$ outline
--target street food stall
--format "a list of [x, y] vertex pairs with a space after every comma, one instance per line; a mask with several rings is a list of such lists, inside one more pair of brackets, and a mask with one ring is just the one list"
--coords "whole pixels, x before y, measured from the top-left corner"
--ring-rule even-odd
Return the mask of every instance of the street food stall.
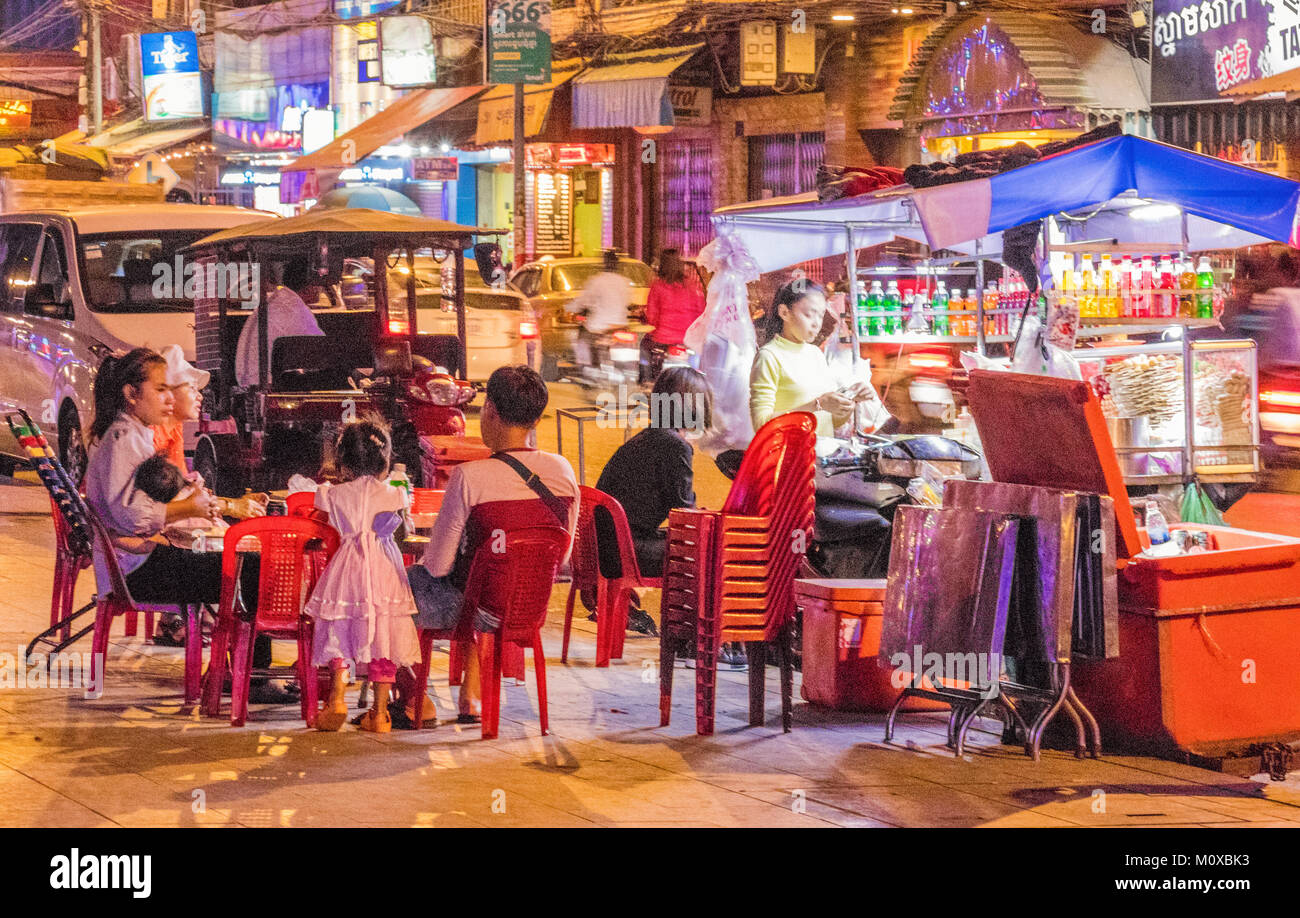
[[[929, 249], [928, 271], [966, 262], [975, 268], [974, 335], [955, 335], [959, 344], [983, 354], [1003, 337], [984, 296], [983, 267], [1028, 226], [1034, 231], [1032, 297], [1018, 310], [1041, 321], [1043, 361], [1029, 360], [1032, 375], [993, 369], [972, 371], [968, 397], [993, 481], [1102, 495], [1113, 509], [1119, 640], [1091, 656], [1076, 653], [1072, 684], [1056, 678], [1052, 691], [1080, 733], [1095, 714], [1101, 736], [1187, 758], [1253, 754], [1264, 744], [1300, 738], [1300, 702], [1294, 695], [1300, 646], [1300, 540], [1175, 521], [1166, 550], [1142, 538], [1153, 517], [1135, 515], [1127, 486], [1250, 480], [1260, 471], [1255, 346], [1251, 341], [1193, 341], [1188, 330], [1216, 325], [1231, 259], [1220, 256], [1196, 264], [1190, 290], [1164, 281], [1164, 271], [1137, 269], [1125, 293], [1117, 284], [1072, 290], [1076, 260], [1085, 256], [1174, 256], [1186, 263], [1193, 253], [1224, 252], [1269, 241], [1293, 243], [1300, 184], [1139, 138], [1124, 136], [1102, 140], [989, 177], [919, 190], [905, 185], [822, 204], [810, 197], [725, 209], [715, 214], [718, 291], [735, 290], [737, 281], [818, 257], [846, 255], [852, 304], [865, 303], [872, 271], [857, 264], [859, 250], [896, 238], [913, 240]], [[854, 656], [869, 664], [868, 629], [843, 621], [852, 605], [825, 583], [805, 582], [809, 602], [835, 603], [841, 626], [825, 629], [827, 648], [804, 647], [805, 668], [819, 652], [842, 664], [844, 634], [858, 636]], [[1050, 321], [1073, 310], [1068, 347], [1081, 380], [1047, 376]], [[934, 322], [946, 316], [948, 333], [966, 316], [932, 307], [927, 329], [885, 330], [905, 345], [952, 344], [953, 335], [936, 335]], [[850, 328], [862, 355], [873, 342], [871, 319], [895, 319], [893, 302]], [[857, 706], [879, 711], [900, 689], [875, 677], [876, 688], [858, 694]], [[891, 614], [923, 615], [907, 602], [930, 602], [923, 590], [883, 606], [885, 633]], [[970, 717], [954, 708], [953, 730], [959, 734]], [[819, 694], [834, 699], [840, 687], [827, 683]], [[1094, 347], [1073, 349], [1075, 339], [1096, 339]], [[1127, 336], [1161, 335], [1153, 342], [1121, 340]], [[1036, 747], [1043, 725], [1036, 722], [1029, 744]], [[1015, 343], [1015, 316], [1004, 340]], [[1006, 616], [1006, 601], [989, 606]]]
[[[293, 473], [314, 477], [325, 462], [338, 427], [347, 420], [377, 411], [393, 427], [394, 461], [405, 464], [414, 486], [433, 485], [439, 474], [437, 467], [489, 454], [480, 442], [463, 437], [463, 417], [454, 417], [475, 392], [467, 382], [464, 252], [476, 237], [501, 231], [365, 209], [313, 211], [297, 217], [231, 228], [199, 240], [186, 253], [196, 263], [199, 292], [195, 302], [196, 365], [213, 374], [195, 455], [195, 467], [219, 495], [239, 495], [244, 488], [281, 489]], [[246, 263], [261, 280], [260, 301], [264, 304], [272, 288], [273, 266], [304, 259], [327, 292], [339, 282], [347, 258], [371, 258], [375, 267], [372, 300], [349, 306], [333, 295], [329, 306], [312, 310], [323, 335], [278, 337], [271, 346], [266, 308], [250, 311], [220, 279], [223, 273]], [[435, 259], [454, 261], [454, 285], [441, 308], [457, 312], [457, 336], [420, 334], [413, 263], [416, 250], [432, 249]], [[257, 321], [258, 352], [271, 358], [259, 361], [259, 378], [251, 385], [239, 385], [235, 377], [235, 346], [243, 326], [251, 318]], [[406, 302], [390, 302], [389, 270], [405, 275]]]

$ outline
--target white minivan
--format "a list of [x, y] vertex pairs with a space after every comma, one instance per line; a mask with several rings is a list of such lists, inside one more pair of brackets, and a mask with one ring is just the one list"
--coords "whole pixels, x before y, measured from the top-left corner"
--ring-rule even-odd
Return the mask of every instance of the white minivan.
[[[246, 208], [165, 203], [113, 205], [0, 214], [0, 414], [23, 407], [53, 442], [56, 436], [59, 455], [75, 476], [84, 471], [86, 435], [93, 417], [92, 380], [104, 355], [139, 346], [158, 348], [178, 342], [192, 361], [194, 348], [194, 302], [182, 297], [179, 284], [173, 298], [155, 298], [156, 265], [164, 264], [174, 271], [178, 252], [199, 239], [219, 230], [275, 216]], [[21, 454], [6, 424], [0, 423], [0, 473], [6, 473]]]

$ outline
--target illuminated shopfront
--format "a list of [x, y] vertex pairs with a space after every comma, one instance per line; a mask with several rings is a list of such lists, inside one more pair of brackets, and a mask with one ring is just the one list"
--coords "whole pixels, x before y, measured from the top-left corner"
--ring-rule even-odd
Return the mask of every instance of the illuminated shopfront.
[[901, 121], [913, 141], [912, 156], [925, 161], [948, 160], [961, 153], [1000, 148], [1022, 142], [1033, 146], [1078, 135], [1101, 123], [1123, 118], [1128, 133], [1149, 134], [1146, 98], [1137, 80], [1137, 66], [1130, 56], [1103, 37], [1084, 33], [1052, 16], [997, 14], [975, 16], [944, 27], [945, 33], [915, 57], [901, 81], [889, 117]]
[[594, 256], [613, 245], [613, 186], [614, 144], [529, 144], [526, 148], [526, 190], [529, 218], [527, 228], [529, 251], [535, 256]]

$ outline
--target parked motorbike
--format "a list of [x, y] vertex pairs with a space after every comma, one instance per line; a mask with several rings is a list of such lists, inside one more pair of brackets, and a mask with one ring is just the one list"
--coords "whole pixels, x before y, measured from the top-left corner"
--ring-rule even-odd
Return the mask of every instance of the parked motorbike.
[[824, 578], [884, 578], [888, 571], [893, 515], [900, 504], [920, 502], [912, 494], [924, 490], [924, 485], [908, 486], [932, 476], [978, 478], [982, 459], [976, 451], [955, 440], [937, 435], [886, 437], [872, 435], [867, 443], [850, 443], [818, 461], [816, 510], [813, 542], [808, 553], [808, 563]]

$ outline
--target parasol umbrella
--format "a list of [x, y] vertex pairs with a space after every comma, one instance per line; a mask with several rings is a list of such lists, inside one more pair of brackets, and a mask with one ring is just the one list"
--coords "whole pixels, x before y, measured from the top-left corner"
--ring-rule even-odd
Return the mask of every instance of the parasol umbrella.
[[334, 189], [323, 195], [313, 210], [321, 208], [362, 208], [418, 216], [422, 215], [421, 210], [408, 196], [381, 186], [366, 185], [338, 188]]

